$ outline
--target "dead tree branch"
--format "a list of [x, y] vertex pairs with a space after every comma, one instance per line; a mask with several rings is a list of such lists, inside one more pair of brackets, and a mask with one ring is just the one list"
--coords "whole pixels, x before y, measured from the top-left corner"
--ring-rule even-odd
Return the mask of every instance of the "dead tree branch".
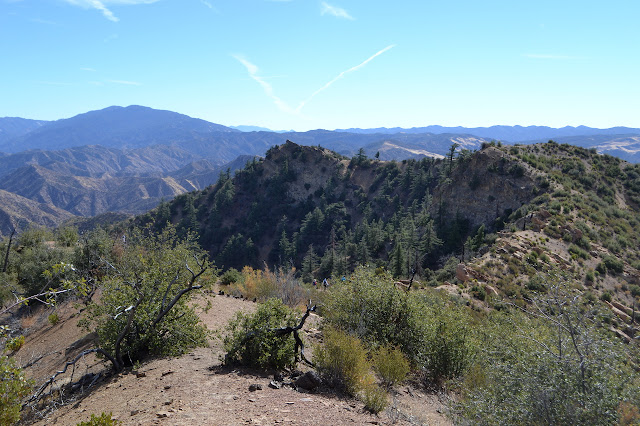
[[41, 385], [38, 389], [29, 399], [24, 405], [27, 405], [32, 402], [37, 401], [42, 395], [45, 390], [54, 383], [55, 379], [60, 375], [65, 373], [70, 366], [75, 367], [75, 364], [82, 358], [87, 355], [91, 353], [99, 353], [106, 357], [114, 366], [117, 366], [117, 362], [108, 352], [101, 348], [92, 348], [84, 351], [77, 355], [73, 360], [66, 362], [63, 369], [58, 371], [49, 378], [46, 382]]

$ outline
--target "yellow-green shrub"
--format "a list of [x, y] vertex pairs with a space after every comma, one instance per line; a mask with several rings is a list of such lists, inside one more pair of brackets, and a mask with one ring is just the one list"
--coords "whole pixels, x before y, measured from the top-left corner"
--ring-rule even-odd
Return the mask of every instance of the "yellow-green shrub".
[[373, 360], [374, 368], [385, 386], [390, 387], [403, 382], [406, 378], [410, 370], [409, 362], [405, 356], [398, 348], [389, 346], [382, 346], [374, 353]]
[[354, 396], [363, 389], [366, 383], [370, 382], [371, 364], [367, 357], [367, 352], [359, 339], [344, 332], [333, 328], [327, 328], [324, 333], [324, 342], [322, 346], [318, 346], [314, 351], [314, 358], [318, 371], [330, 385], [344, 390], [349, 394]]
[[19, 336], [12, 339], [9, 339], [6, 344], [6, 349], [11, 352], [17, 351], [23, 346], [25, 341], [25, 337], [23, 336]]
[[108, 413], [102, 412], [98, 417], [93, 413], [88, 421], [80, 422], [75, 426], [116, 426], [123, 424], [118, 420], [112, 419], [112, 412]]
[[388, 395], [386, 391], [373, 382], [366, 384], [361, 394], [361, 398], [365, 405], [365, 409], [375, 414], [376, 414], [384, 410], [388, 404]]
[[12, 360], [4, 356], [0, 356], [0, 425], [7, 425], [14, 424], [20, 419], [21, 399], [30, 393], [31, 383], [26, 380], [21, 370], [15, 367]]

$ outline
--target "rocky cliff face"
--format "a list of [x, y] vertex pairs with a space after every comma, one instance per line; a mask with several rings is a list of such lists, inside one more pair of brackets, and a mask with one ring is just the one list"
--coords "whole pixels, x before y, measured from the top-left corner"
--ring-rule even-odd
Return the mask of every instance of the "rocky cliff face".
[[441, 203], [447, 215], [454, 216], [458, 214], [469, 220], [472, 227], [476, 227], [484, 224], [491, 227], [497, 218], [508, 215], [530, 201], [537, 195], [539, 190], [536, 185], [537, 172], [525, 164], [513, 158], [508, 154], [496, 148], [490, 147], [476, 153], [453, 170], [450, 178], [434, 188], [433, 195], [434, 199]]

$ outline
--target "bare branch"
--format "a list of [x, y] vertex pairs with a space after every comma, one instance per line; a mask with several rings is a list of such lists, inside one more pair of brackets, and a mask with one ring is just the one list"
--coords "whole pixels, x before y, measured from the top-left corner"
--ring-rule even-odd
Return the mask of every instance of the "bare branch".
[[46, 382], [41, 385], [38, 389], [29, 399], [25, 405], [31, 402], [38, 400], [46, 388], [53, 384], [56, 378], [61, 374], [63, 374], [67, 371], [68, 367], [73, 366], [75, 369], [75, 364], [82, 358], [87, 355], [91, 353], [99, 353], [105, 356], [113, 365], [116, 370], [118, 365], [117, 361], [107, 352], [101, 348], [92, 348], [84, 351], [77, 355], [73, 360], [66, 362], [63, 369], [58, 371], [51, 376]]

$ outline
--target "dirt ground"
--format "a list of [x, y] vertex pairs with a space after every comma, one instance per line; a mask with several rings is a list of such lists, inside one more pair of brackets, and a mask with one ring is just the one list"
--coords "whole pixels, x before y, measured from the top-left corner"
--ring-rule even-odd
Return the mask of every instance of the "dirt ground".
[[[444, 416], [445, 407], [438, 396], [407, 386], [400, 387], [392, 398], [389, 408], [377, 416], [365, 411], [361, 402], [340, 396], [327, 389], [314, 393], [305, 393], [286, 387], [275, 389], [268, 386], [274, 377], [264, 373], [243, 369], [232, 369], [221, 366], [222, 349], [220, 340], [213, 339], [208, 348], [199, 348], [181, 357], [157, 359], [146, 362], [133, 372], [98, 379], [89, 391], [66, 392], [50, 401], [57, 408], [31, 418], [35, 425], [75, 425], [90, 418], [91, 414], [110, 413], [125, 425], [243, 425], [247, 424], [268, 425], [336, 425], [349, 424], [448, 425], [452, 423]], [[55, 325], [47, 323], [47, 311], [38, 311], [22, 319], [22, 328], [27, 331], [25, 344], [14, 356], [19, 365], [26, 366], [27, 375], [38, 383], [42, 383], [84, 349], [91, 347], [92, 341], [77, 324], [81, 316], [75, 307], [68, 305], [57, 310], [61, 321]], [[254, 311], [255, 303], [220, 295], [201, 295], [201, 301], [211, 300], [212, 308], [200, 316], [211, 330], [220, 330], [237, 311]], [[78, 363], [71, 379], [71, 368], [55, 383], [62, 385], [76, 381], [85, 374], [105, 373], [105, 364], [90, 355]], [[312, 341], [317, 333], [318, 318], [311, 317], [305, 327], [308, 339]], [[261, 390], [249, 391], [250, 385], [260, 385]]]

